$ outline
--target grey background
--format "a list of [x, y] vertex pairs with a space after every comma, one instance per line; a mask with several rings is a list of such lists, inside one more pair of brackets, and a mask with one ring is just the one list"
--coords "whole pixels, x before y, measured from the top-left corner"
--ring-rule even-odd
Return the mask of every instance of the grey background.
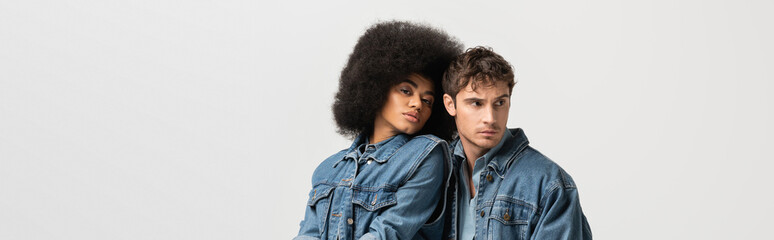
[[336, 133], [330, 110], [339, 72], [358, 37], [373, 22], [395, 18], [427, 23], [446, 30], [468, 46], [489, 45], [515, 65], [519, 82], [515, 88], [508, 127], [523, 127], [535, 147], [556, 161], [572, 175], [579, 186], [582, 205], [597, 239], [744, 239], [768, 237], [773, 215], [771, 185], [774, 109], [773, 1], [520, 1], [498, 2], [438, 1], [434, 2], [296, 1], [13, 1], [0, 1], [0, 239], [289, 239], [297, 232], [307, 198], [312, 171], [321, 160], [350, 143]]

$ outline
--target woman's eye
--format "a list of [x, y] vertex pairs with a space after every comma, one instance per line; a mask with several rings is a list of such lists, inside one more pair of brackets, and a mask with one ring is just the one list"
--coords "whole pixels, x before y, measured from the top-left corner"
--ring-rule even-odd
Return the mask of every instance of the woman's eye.
[[422, 99], [422, 102], [428, 105], [432, 105], [432, 101], [428, 99]]
[[401, 92], [405, 94], [410, 95], [411, 93], [411, 91], [407, 89], [403, 88], [401, 88], [400, 91]]

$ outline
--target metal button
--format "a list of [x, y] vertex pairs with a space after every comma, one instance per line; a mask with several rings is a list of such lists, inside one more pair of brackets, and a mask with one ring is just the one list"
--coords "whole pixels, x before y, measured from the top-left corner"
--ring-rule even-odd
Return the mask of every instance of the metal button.
[[480, 216], [483, 217], [484, 217], [485, 214], [483, 210], [480, 212]]
[[505, 221], [509, 221], [511, 217], [510, 216], [508, 213], [505, 213], [503, 217], [503, 218]]
[[367, 163], [367, 164], [371, 164], [372, 162], [372, 160], [368, 160]]
[[351, 225], [353, 224], [353, 219], [352, 218], [348, 218], [347, 221], [348, 224]]
[[492, 182], [493, 180], [493, 178], [491, 174], [488, 174], [486, 177], [487, 181]]

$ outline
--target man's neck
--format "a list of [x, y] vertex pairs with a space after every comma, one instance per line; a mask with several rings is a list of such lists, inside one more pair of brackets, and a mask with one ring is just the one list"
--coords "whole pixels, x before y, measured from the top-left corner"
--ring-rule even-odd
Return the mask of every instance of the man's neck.
[[[464, 153], [467, 160], [467, 163], [469, 168], [468, 169], [472, 171], [475, 165], [476, 160], [487, 153], [490, 149], [479, 148], [467, 141], [461, 139], [461, 141]], [[472, 175], [467, 177], [472, 178]]]
[[468, 153], [468, 151], [465, 151], [465, 153], [468, 165], [469, 165], [469, 169], [471, 169], [472, 170], [475, 164], [476, 160], [485, 154], [486, 154], [486, 151], [478, 153], [472, 154], [473, 153]]
[[476, 160], [485, 154], [490, 150], [488, 149], [484, 149], [475, 147], [474, 145], [470, 143], [465, 140], [461, 139], [463, 149], [466, 159], [467, 176], [466, 176], [469, 190], [470, 197], [472, 198], [475, 196], [476, 190], [472, 180], [473, 176], [473, 172]]

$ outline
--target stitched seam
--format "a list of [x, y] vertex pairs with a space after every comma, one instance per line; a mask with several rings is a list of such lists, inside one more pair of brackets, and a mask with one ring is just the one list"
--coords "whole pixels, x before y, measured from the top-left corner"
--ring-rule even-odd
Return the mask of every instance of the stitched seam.
[[369, 192], [380, 192], [378, 191], [383, 190], [386, 192], [393, 192], [397, 191], [398, 187], [394, 185], [390, 184], [385, 184], [374, 187], [371, 186], [353, 185], [352, 188], [354, 190]]
[[546, 194], [542, 197], [541, 198], [538, 209], [538, 213], [540, 213], [542, 212], [545, 205], [546, 198], [552, 195], [553, 194], [563, 185], [561, 181], [554, 181], [549, 187], [549, 189]]
[[407, 173], [405, 177], [401, 181], [399, 185], [404, 185], [413, 175], [420, 164], [426, 160], [427, 155], [433, 150], [434, 150], [437, 145], [437, 142], [436, 142], [428, 144], [425, 148], [423, 152], [416, 158], [412, 160], [412, 165], [410, 169]]
[[572, 182], [568, 179], [570, 179], [568, 175], [564, 170], [560, 170], [560, 174], [565, 188], [572, 189], [576, 188], [576, 185]]
[[498, 200], [516, 204], [522, 206], [527, 207], [532, 211], [534, 212], [537, 208], [531, 204], [523, 200], [515, 198], [508, 196], [496, 196], [494, 200], [492, 200], [484, 201], [481, 205], [476, 208], [477, 211], [486, 207], [489, 207], [494, 206], [494, 202], [498, 201]]
[[373, 211], [377, 209], [381, 208], [385, 206], [393, 205], [397, 204], [397, 200], [393, 199], [392, 200], [373, 205], [368, 204], [362, 201], [358, 200], [353, 201], [353, 203], [359, 205], [364, 208], [370, 211]]

